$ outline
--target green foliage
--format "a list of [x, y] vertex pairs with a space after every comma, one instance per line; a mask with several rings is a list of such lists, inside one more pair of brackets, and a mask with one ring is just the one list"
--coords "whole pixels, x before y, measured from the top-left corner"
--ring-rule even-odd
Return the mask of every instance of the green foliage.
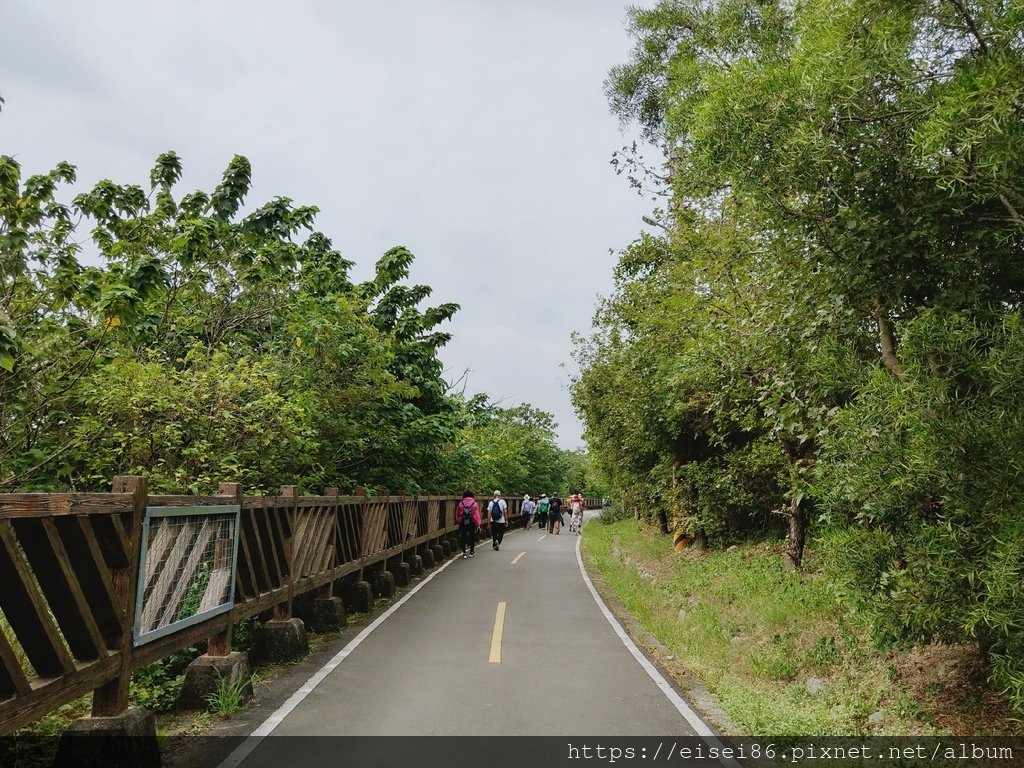
[[799, 655], [795, 653], [794, 642], [797, 636], [797, 631], [791, 630], [783, 634], [775, 633], [771, 638], [769, 643], [758, 650], [751, 657], [751, 664], [754, 670], [771, 680], [784, 681], [794, 680], [803, 667], [802, 660]]
[[60, 737], [70, 721], [89, 715], [91, 704], [91, 694], [64, 704], [30, 724], [0, 738], [0, 765], [9, 766], [13, 768], [49, 768], [53, 763]]
[[681, 466], [677, 482], [682, 491], [683, 502], [673, 527], [691, 531], [700, 531], [717, 543], [729, 543], [776, 528], [777, 522], [765, 500], [782, 498], [784, 494], [786, 465], [785, 457], [780, 454], [776, 445], [763, 438], [718, 457], [700, 462], [692, 462]]
[[570, 493], [578, 492], [586, 498], [605, 498], [610, 495], [609, 489], [599, 471], [594, 465], [590, 454], [584, 450], [567, 451], [565, 457], [568, 463], [567, 472], [562, 486]]
[[175, 616], [173, 621], [181, 621], [195, 616], [199, 611], [203, 596], [209, 584], [211, 573], [211, 566], [209, 562], [202, 562], [191, 582], [187, 591]]
[[1015, 5], [992, 0], [968, 3], [784, 2], [777, 0], [663, 0], [654, 7], [629, 12], [635, 47], [627, 62], [613, 69], [605, 86], [613, 110], [624, 122], [635, 122], [666, 160], [660, 170], [618, 155], [613, 161], [642, 192], [653, 189], [665, 199], [658, 236], [642, 235], [620, 255], [614, 294], [598, 309], [593, 336], [576, 340], [582, 374], [572, 390], [595, 464], [627, 508], [667, 530], [671, 522], [718, 545], [756, 534], [774, 519], [790, 524], [786, 561], [798, 565], [807, 527], [821, 526], [833, 581], [843, 598], [871, 618], [878, 641], [975, 640], [988, 652], [996, 681], [1020, 702], [1021, 558], [1023, 536], [1019, 492], [1024, 365], [1019, 330], [1024, 286], [1024, 129], [1019, 118], [1024, 96], [1024, 16]]
[[561, 450], [555, 443], [556, 424], [550, 414], [525, 405], [507, 408], [490, 405], [480, 396], [463, 403], [466, 426], [449, 447], [446, 472], [456, 486], [478, 490], [484, 494], [498, 488], [507, 496], [529, 493], [535, 497], [541, 493], [564, 492], [569, 471], [569, 452]]
[[80, 466], [70, 466], [69, 484], [79, 487], [97, 486], [116, 474], [144, 474], [156, 492], [184, 489], [197, 494], [216, 487], [219, 478], [233, 477], [251, 489], [269, 489], [307, 473], [310, 460], [315, 457], [315, 433], [306, 412], [297, 401], [282, 395], [279, 369], [273, 360], [232, 359], [231, 353], [224, 349], [209, 355], [204, 347], [196, 347], [183, 358], [180, 367], [171, 368], [156, 362], [115, 359], [94, 374], [80, 390], [86, 414], [76, 420], [75, 446]]
[[[608, 525], [603, 515], [590, 526], [581, 546], [588, 570], [596, 572], [644, 628], [666, 646], [662, 652], [700, 677], [726, 712], [737, 732], [782, 735], [868, 734], [873, 730], [865, 719], [886, 703], [885, 699], [898, 693], [886, 677], [888, 661], [871, 643], [869, 624], [834, 599], [831, 584], [813, 568], [801, 575], [782, 569], [777, 543], [746, 543], [729, 552], [710, 550], [701, 556], [677, 555], [665, 546], [665, 539], [630, 519]], [[888, 732], [920, 732], [912, 713], [898, 713], [884, 725]], [[812, 674], [824, 683], [817, 694], [805, 685]]]
[[216, 690], [208, 694], [205, 699], [211, 711], [223, 719], [229, 719], [244, 707], [248, 699], [256, 677], [255, 675], [232, 681], [230, 677], [226, 677], [222, 675], [218, 677]]
[[186, 669], [190, 662], [200, 655], [200, 650], [194, 646], [182, 650], [133, 672], [129, 689], [129, 697], [133, 704], [158, 712], [170, 711], [174, 707], [184, 682]]
[[875, 618], [880, 636], [895, 640], [957, 640], [974, 637], [1001, 663], [993, 667], [996, 681], [1012, 689], [1024, 666], [1009, 661], [1009, 650], [1024, 643], [1021, 570], [1024, 559], [1024, 512], [1018, 498], [1020, 452], [1024, 449], [1024, 321], [1018, 311], [976, 314], [953, 314], [932, 310], [907, 325], [903, 343], [906, 379], [875, 375], [861, 397], [838, 414], [837, 425], [825, 447], [825, 460], [819, 467], [819, 498], [826, 521], [855, 527], [834, 533], [830, 548], [837, 576]]
[[[476, 425], [461, 399], [450, 393], [438, 354], [451, 335], [441, 329], [459, 309], [456, 304], [427, 305], [431, 288], [406, 283], [414, 256], [400, 245], [380, 258], [374, 278], [358, 286], [347, 277], [351, 265], [314, 226], [317, 209], [280, 198], [243, 210], [253, 172], [247, 159], [234, 157], [214, 190], [178, 194], [182, 160], [172, 151], [158, 157], [146, 188], [103, 180], [68, 203], [60, 201], [61, 187], [75, 181], [75, 169], [67, 164], [23, 180], [16, 160], [0, 157], [0, 490], [103, 490], [115, 474], [143, 473], [153, 491], [205, 493], [222, 481], [241, 481], [247, 491], [268, 492], [288, 482], [316, 492], [323, 487], [452, 491], [470, 481], [510, 487], [561, 486], [566, 463], [553, 441], [553, 426], [513, 413]], [[99, 266], [79, 263], [80, 243], [89, 240]]]

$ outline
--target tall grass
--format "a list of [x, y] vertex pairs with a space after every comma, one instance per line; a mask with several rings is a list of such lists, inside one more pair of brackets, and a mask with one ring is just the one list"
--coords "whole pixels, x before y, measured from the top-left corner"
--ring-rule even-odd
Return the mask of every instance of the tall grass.
[[[675, 554], [665, 537], [630, 519], [608, 524], [593, 520], [582, 543], [588, 569], [596, 571], [643, 627], [667, 647], [672, 663], [701, 678], [739, 732], [748, 735], [840, 735], [869, 733], [877, 727], [871, 716], [893, 697], [888, 658], [871, 643], [869, 622], [844, 609], [824, 578], [814, 572], [813, 552], [809, 554], [804, 574], [782, 569], [779, 543], [764, 542], [720, 552]], [[917, 719], [917, 706], [888, 707], [883, 724], [887, 733], [928, 733], [930, 726]]]

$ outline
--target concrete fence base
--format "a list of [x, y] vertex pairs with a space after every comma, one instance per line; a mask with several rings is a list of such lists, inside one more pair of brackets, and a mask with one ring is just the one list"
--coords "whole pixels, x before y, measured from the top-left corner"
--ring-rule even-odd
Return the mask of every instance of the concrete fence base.
[[107, 717], [91, 717], [81, 718], [70, 723], [60, 737], [52, 768], [160, 768], [161, 760], [156, 734], [155, 718], [152, 712], [138, 708], [131, 708], [120, 714]]
[[225, 656], [214, 656], [204, 655], [195, 659], [186, 670], [184, 683], [177, 700], [177, 706], [182, 709], [198, 710], [209, 708], [208, 697], [217, 693], [222, 685], [242, 686], [246, 700], [252, 696], [251, 671], [247, 654], [242, 652], [233, 652]]
[[304, 623], [298, 617], [282, 621], [268, 621], [260, 626], [254, 636], [254, 656], [258, 661], [283, 662], [291, 661], [304, 655], [309, 651], [308, 638]]

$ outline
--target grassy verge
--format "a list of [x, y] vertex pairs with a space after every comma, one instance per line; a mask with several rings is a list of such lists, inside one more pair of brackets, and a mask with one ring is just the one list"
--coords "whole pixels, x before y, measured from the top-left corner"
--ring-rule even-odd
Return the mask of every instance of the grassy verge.
[[[770, 542], [749, 544], [723, 552], [672, 552], [669, 539], [630, 519], [604, 525], [598, 519], [589, 524], [582, 545], [587, 568], [598, 575], [644, 629], [662, 643], [661, 661], [671, 672], [699, 677], [739, 733], [748, 735], [977, 734], [1019, 733], [1020, 723], [1013, 721], [996, 691], [979, 692], [978, 668], [964, 662], [962, 649], [910, 650], [899, 653], [873, 645], [867, 622], [845, 607], [816, 568], [813, 550], [808, 553], [803, 574], [781, 568], [781, 546]], [[970, 683], [962, 698], [949, 693]]]

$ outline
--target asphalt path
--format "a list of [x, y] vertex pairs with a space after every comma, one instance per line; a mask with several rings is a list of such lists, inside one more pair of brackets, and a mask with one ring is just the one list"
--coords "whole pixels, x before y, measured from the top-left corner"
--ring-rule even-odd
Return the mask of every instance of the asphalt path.
[[[257, 736], [565, 736], [573, 735], [636, 736], [693, 735], [702, 724], [639, 652], [624, 644], [621, 627], [610, 622], [581, 569], [577, 548], [578, 536], [565, 529], [557, 536], [534, 529], [508, 531], [499, 552], [492, 549], [489, 539], [478, 543], [475, 558], [451, 560], [433, 571], [417, 590], [376, 620], [255, 732]], [[229, 764], [246, 767], [262, 765], [258, 743], [252, 743]]]

